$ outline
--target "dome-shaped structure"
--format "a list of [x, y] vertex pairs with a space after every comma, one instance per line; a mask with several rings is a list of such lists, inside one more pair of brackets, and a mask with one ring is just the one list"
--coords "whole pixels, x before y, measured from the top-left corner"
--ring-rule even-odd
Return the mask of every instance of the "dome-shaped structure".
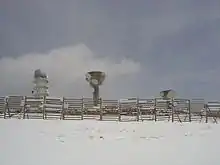
[[164, 99], [169, 99], [177, 97], [176, 96], [176, 92], [174, 90], [170, 89], [169, 90], [165, 90], [160, 92], [160, 96]]

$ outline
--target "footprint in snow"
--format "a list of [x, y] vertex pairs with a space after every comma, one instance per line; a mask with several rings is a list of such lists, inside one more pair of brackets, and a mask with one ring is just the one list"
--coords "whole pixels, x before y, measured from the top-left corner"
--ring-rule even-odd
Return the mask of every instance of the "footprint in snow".
[[192, 133], [191, 132], [187, 132], [186, 131], [185, 136], [192, 136]]
[[164, 136], [157, 136], [145, 137], [143, 136], [139, 138], [149, 140], [154, 139], [159, 139], [163, 137]]
[[45, 135], [47, 134], [43, 131], [38, 132], [41, 134], [39, 135]]
[[[89, 136], [90, 141], [91, 140], [94, 140], [95, 138], [95, 137], [91, 135], [92, 136]], [[99, 136], [100, 141], [101, 140], [104, 140], [104, 137], [103, 136]]]
[[121, 140], [125, 139], [125, 137], [116, 137], [116, 140]]
[[62, 135], [58, 135], [56, 139], [57, 140], [60, 142], [64, 143], [64, 137], [66, 136]]

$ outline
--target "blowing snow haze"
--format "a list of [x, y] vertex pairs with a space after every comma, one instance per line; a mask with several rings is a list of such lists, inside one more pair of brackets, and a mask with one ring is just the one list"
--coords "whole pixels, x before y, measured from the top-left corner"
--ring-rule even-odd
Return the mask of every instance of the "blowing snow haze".
[[2, 0], [0, 6], [0, 95], [9, 95], [13, 94], [26, 95], [31, 95], [32, 83], [34, 71], [39, 68], [47, 73], [50, 81], [50, 94], [56, 96], [90, 96], [92, 91], [85, 80], [85, 73], [90, 70], [100, 70], [106, 72], [107, 76], [106, 80], [101, 88], [101, 96], [110, 98], [114, 97], [118, 98], [132, 96], [149, 97], [157, 95], [163, 89], [175, 89], [180, 97], [196, 97], [210, 99], [219, 99], [220, 95], [217, 89], [220, 82], [219, 74], [220, 48], [220, 0], [159, 0], [155, 1], [151, 0], [140, 1], [126, 0], [107, 0], [103, 1], [97, 0], [61, 0], [40, 0], [36, 1], [24, 0]]

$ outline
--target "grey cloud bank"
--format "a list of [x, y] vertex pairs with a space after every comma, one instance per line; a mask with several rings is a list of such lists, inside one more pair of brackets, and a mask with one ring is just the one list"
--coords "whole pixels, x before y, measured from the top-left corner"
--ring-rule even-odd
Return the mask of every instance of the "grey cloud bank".
[[41, 68], [48, 72], [51, 83], [51, 95], [68, 95], [72, 96], [91, 95], [91, 90], [86, 83], [83, 76], [88, 69], [103, 69], [109, 74], [102, 89], [102, 94], [106, 97], [116, 97], [133, 96], [148, 97], [155, 96], [161, 89], [172, 88], [176, 90], [181, 97], [203, 97], [209, 99], [218, 99], [220, 95], [217, 89], [220, 82], [218, 75], [220, 69], [218, 64], [220, 60], [220, 1], [214, 0], [207, 1], [203, 0], [159, 0], [155, 1], [149, 0], [142, 1], [120, 0], [93, 1], [75, 0], [40, 0], [36, 1], [28, 0], [10, 1], [0, 1], [0, 79], [0, 95], [15, 94], [31, 94], [31, 83], [34, 69]]

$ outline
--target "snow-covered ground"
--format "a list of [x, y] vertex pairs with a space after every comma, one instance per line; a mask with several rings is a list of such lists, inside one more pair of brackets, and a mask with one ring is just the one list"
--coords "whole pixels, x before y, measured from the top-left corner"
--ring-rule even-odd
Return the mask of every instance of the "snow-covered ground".
[[41, 120], [23, 120], [9, 119], [7, 120], [0, 120], [0, 141], [1, 145], [0, 156], [0, 164], [3, 165], [134, 165], [138, 164], [145, 165], [220, 165], [219, 149], [220, 129], [220, 124], [186, 123], [150, 122], [127, 122], [127, 123], [96, 121], [67, 121], [53, 120], [49, 121]]

